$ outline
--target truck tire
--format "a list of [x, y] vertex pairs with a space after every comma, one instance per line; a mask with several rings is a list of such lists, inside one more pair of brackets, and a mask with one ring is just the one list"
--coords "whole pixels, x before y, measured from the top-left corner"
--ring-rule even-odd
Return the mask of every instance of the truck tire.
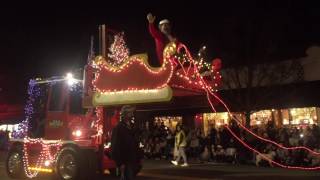
[[96, 177], [96, 173], [98, 165], [97, 161], [97, 157], [96, 153], [92, 150], [85, 150], [75, 147], [70, 147], [65, 147], [59, 152], [55, 169], [55, 179], [70, 180], [78, 180], [93, 179]]
[[25, 177], [24, 167], [23, 160], [23, 154], [22, 147], [18, 146], [15, 147], [9, 150], [6, 160], [6, 165], [5, 163], [6, 168], [6, 172], [9, 177], [13, 179], [19, 179]]
[[81, 156], [80, 150], [72, 147], [64, 147], [59, 153], [58, 158], [57, 156], [56, 171], [56, 175], [58, 179], [66, 180], [70, 180], [83, 179], [86, 171], [84, 168], [84, 164], [82, 159]]

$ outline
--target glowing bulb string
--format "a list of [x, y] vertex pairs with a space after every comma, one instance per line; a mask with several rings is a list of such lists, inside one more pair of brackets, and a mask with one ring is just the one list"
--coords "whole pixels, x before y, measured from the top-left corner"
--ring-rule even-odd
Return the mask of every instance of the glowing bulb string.
[[[208, 100], [209, 103], [214, 112], [215, 114], [216, 112], [216, 110], [213, 105], [211, 101], [212, 100]], [[210, 95], [207, 91], [206, 89], [207, 100], [208, 99], [210, 99]]]
[[262, 137], [253, 132], [244, 126], [239, 119], [236, 118], [232, 113], [226, 104], [217, 96], [214, 93], [210, 92], [211, 95], [221, 103], [223, 104], [223, 105], [226, 109], [230, 115], [232, 119], [236, 120], [239, 125], [248, 132], [252, 135], [261, 140], [272, 144], [278, 146], [280, 148], [288, 150], [294, 150], [303, 149], [308, 151], [313, 154], [318, 155], [320, 155], [320, 153], [312, 150], [311, 149], [304, 146], [301, 146], [287, 147], [273, 141]]
[[[232, 119], [235, 119], [240, 126], [248, 132], [257, 138], [263, 141], [271, 143], [279, 147], [280, 148], [288, 150], [292, 150], [303, 149], [308, 151], [313, 154], [318, 155], [320, 155], [320, 153], [312, 150], [304, 146], [287, 147], [273, 141], [265, 138], [261, 137], [253, 132], [247, 128], [234, 116], [233, 115], [228, 107], [219, 97], [209, 90], [208, 89], [204, 89], [206, 92], [211, 94], [216, 99], [221, 103], [222, 103], [230, 115]], [[178, 50], [181, 48], [185, 48], [188, 57], [194, 64], [194, 61], [189, 51], [185, 45], [181, 44], [178, 46]], [[204, 83], [206, 88], [208, 87], [207, 83], [201, 78], [199, 79]], [[210, 102], [210, 106], [213, 108], [210, 98], [207, 97], [208, 101]], [[196, 65], [195, 64], [196, 69], [198, 69]], [[198, 74], [198, 71], [197, 72]]]
[[[267, 156], [249, 145], [236, 135], [228, 126], [229, 125], [225, 125], [226, 128], [234, 138], [235, 138], [244, 146], [254, 152], [258, 154], [268, 161], [271, 162], [276, 165], [283, 168], [293, 169], [308, 170], [316, 170], [320, 169], [320, 166], [313, 167], [309, 167], [293, 166], [285, 165], [281, 163], [279, 163], [268, 157]], [[211, 108], [214, 108], [211, 102], [210, 104]], [[212, 100], [208, 99], [209, 102]]]
[[[249, 145], [246, 143], [233, 132], [228, 126], [229, 125], [225, 125], [225, 126], [229, 132], [230, 132], [232, 136], [238, 140], [241, 144], [247, 148], [263, 157], [265, 159], [280, 167], [285, 168], [292, 169], [309, 170], [316, 170], [320, 169], [320, 166], [312, 167], [308, 167], [294, 166], [290, 166], [279, 163], [264, 155], [264, 154], [257, 150], [253, 148]], [[208, 95], [207, 97], [209, 102], [212, 109], [215, 110], [212, 103]], [[219, 99], [222, 104], [224, 102], [219, 98], [216, 96], [214, 97]], [[282, 146], [278, 146], [281, 148], [286, 149], [292, 149], [290, 148], [286, 148]], [[315, 152], [305, 147], [299, 149], [303, 149], [305, 148], [311, 151], [308, 152]], [[233, 115], [230, 112], [229, 112], [231, 115]], [[317, 153], [317, 152], [315, 154], [319, 155]], [[261, 138], [260, 136], [257, 137]], [[242, 125], [241, 122], [240, 124]], [[269, 141], [271, 142], [270, 139]], [[234, 116], [230, 116], [232, 117]], [[295, 150], [294, 148], [293, 150]]]
[[[51, 162], [55, 160], [53, 159], [56, 159], [58, 153], [56, 153], [60, 150], [61, 146], [61, 142], [59, 141], [56, 143], [46, 143], [41, 139], [30, 139], [29, 137], [25, 137], [24, 139], [23, 150], [23, 161], [24, 165], [23, 165], [25, 173], [28, 178], [33, 178], [37, 176], [40, 168], [41, 170], [45, 161], [45, 160], [49, 160]], [[42, 149], [40, 152], [35, 164], [35, 168], [31, 169], [33, 170], [31, 171], [29, 159], [28, 150], [27, 144], [40, 144]], [[52, 156], [49, 148], [53, 146], [57, 147], [56, 148], [55, 154]]]
[[[243, 141], [227, 126], [226, 126], [228, 131], [242, 144], [247, 148], [254, 152], [258, 153], [259, 154], [265, 159], [266, 159], [276, 165], [283, 168], [293, 169], [310, 170], [315, 170], [320, 169], [320, 166], [316, 167], [308, 167], [292, 166], [284, 165], [273, 160], [267, 157], [263, 154], [250, 146]], [[257, 137], [262, 140], [268, 140], [266, 141], [274, 144], [281, 148], [286, 149], [293, 149], [291, 150], [299, 149], [303, 149], [307, 150], [312, 153], [316, 154], [320, 154], [317, 152], [315, 152], [305, 147], [296, 147], [286, 148], [283, 146], [277, 143], [267, 139], [265, 139], [255, 134], [248, 129], [243, 126], [241, 122], [240, 122], [236, 119], [239, 124], [247, 131], [255, 135], [255, 137]], [[223, 104], [226, 109], [227, 109], [229, 114], [232, 115], [232, 114], [229, 109], [223, 101], [217, 96], [206, 88], [208, 88], [208, 86], [202, 86], [206, 93], [207, 93], [207, 98], [211, 108], [215, 111], [215, 108], [214, 108], [209, 95], [208, 94], [209, 93], [211, 94]], [[183, 45], [179, 46], [185, 48], [190, 61], [194, 62], [187, 48]], [[206, 84], [202, 78], [200, 78], [203, 83]], [[233, 116], [230, 117], [234, 118]]]
[[294, 166], [284, 165], [273, 160], [264, 155], [264, 154], [253, 148], [245, 142], [234, 133], [228, 126], [229, 125], [225, 125], [226, 128], [232, 135], [234, 137], [244, 146], [254, 152], [258, 154], [264, 158], [262, 159], [265, 159], [278, 166], [284, 168], [292, 169], [309, 170], [316, 170], [320, 169], [320, 166], [312, 167], [308, 167]]
[[192, 64], [190, 62], [187, 70], [187, 73], [189, 73], [189, 71], [191, 68]]
[[[264, 155], [264, 154], [257, 150], [253, 148], [236, 135], [228, 126], [229, 125], [225, 125], [226, 128], [234, 138], [236, 138], [241, 144], [247, 148], [263, 157], [263, 159], [265, 159], [280, 167], [285, 168], [292, 169], [309, 170], [316, 170], [320, 169], [320, 166], [312, 167], [293, 166], [290, 166], [279, 163]], [[207, 96], [208, 100], [208, 101], [210, 104], [211, 108], [215, 111], [215, 109], [211, 101], [210, 96]], [[223, 103], [222, 100], [221, 99], [216, 96], [214, 97], [217, 98], [220, 100], [221, 100], [220, 102]], [[287, 148], [279, 146], [281, 148], [285, 149], [289, 149], [291, 148]], [[314, 152], [309, 149], [310, 151], [308, 152]], [[208, 90], [205, 91], [208, 93]], [[231, 115], [233, 115], [230, 112], [229, 112]], [[260, 136], [257, 137], [261, 138]], [[240, 124], [242, 125], [241, 122]], [[271, 142], [270, 139], [269, 141]], [[230, 116], [232, 117], [234, 116]], [[305, 146], [304, 148], [306, 148]], [[302, 149], [301, 147], [300, 149]]]
[[180, 65], [182, 70], [183, 70], [184, 74], [187, 75], [187, 73], [184, 68], [183, 64], [178, 60], [177, 60], [179, 64]]
[[217, 96], [212, 93], [212, 94], [218, 101], [222, 103], [227, 110], [230, 115], [232, 119], [236, 120], [240, 126], [252, 135], [261, 140], [267, 142], [272, 143], [274, 145], [278, 146], [280, 148], [288, 150], [295, 150], [302, 149], [306, 150], [311, 153], [319, 156], [320, 154], [319, 152], [314, 151], [307, 147], [303, 146], [301, 146], [287, 147], [273, 141], [262, 137], [253, 132], [247, 128], [241, 123], [239, 119], [238, 119], [234, 116], [233, 115], [229, 109], [223, 101]]
[[[25, 165], [23, 165], [25, 173], [25, 175], [29, 178], [33, 178], [37, 176], [39, 172], [40, 171], [35, 171], [32, 173], [29, 169], [29, 161], [27, 151], [26, 143], [24, 143], [23, 148], [23, 164]], [[42, 154], [41, 152], [37, 161], [37, 164], [40, 159], [41, 157], [42, 159]]]

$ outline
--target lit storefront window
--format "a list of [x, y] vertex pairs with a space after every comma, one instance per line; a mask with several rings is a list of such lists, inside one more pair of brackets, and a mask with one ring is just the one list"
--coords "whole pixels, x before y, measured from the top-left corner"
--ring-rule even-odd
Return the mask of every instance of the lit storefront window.
[[283, 125], [288, 125], [289, 124], [289, 120], [285, 118], [283, 120]]
[[0, 131], [8, 131], [9, 132], [9, 136], [11, 139], [11, 133], [16, 130], [18, 129], [18, 124], [13, 124], [15, 125], [9, 124], [3, 124], [5, 125], [0, 125]]
[[316, 124], [317, 120], [317, 115], [316, 108], [314, 107], [307, 107], [305, 108], [295, 108], [289, 109], [289, 111], [291, 118], [289, 124], [296, 125], [301, 125]]
[[258, 111], [250, 115], [250, 120], [251, 118], [250, 125], [253, 126], [265, 124], [267, 124], [269, 120], [270, 122], [272, 119], [272, 112], [275, 110], [260, 110], [262, 111]]
[[180, 116], [164, 116], [162, 117], [155, 117], [155, 124], [161, 125], [161, 123], [165, 123], [163, 124], [172, 131], [175, 131], [176, 126], [179, 122], [180, 125], [182, 122], [182, 117]]
[[203, 119], [204, 133], [207, 134], [209, 130], [213, 127], [218, 128], [222, 126], [223, 125], [228, 124], [230, 119], [227, 112], [223, 112], [219, 113], [204, 113], [203, 115]]

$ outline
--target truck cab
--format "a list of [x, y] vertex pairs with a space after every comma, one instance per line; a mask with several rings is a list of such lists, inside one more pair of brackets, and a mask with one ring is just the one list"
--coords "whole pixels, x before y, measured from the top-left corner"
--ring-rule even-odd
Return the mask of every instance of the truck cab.
[[[108, 144], [112, 129], [119, 120], [115, 108], [109, 108], [108, 113], [106, 113], [103, 107], [97, 107], [83, 108], [83, 91], [82, 80], [76, 83], [70, 84], [66, 78], [51, 78], [46, 80], [40, 79], [36, 80], [33, 88], [30, 89], [29, 100], [33, 102], [28, 105], [28, 132], [26, 132], [28, 138], [19, 138], [11, 139], [11, 143], [6, 165], [8, 175], [13, 178], [19, 178], [24, 176], [33, 177], [36, 171], [42, 173], [51, 173], [61, 179], [73, 179], [75, 178], [92, 176], [97, 168], [103, 174], [107, 171], [115, 176], [116, 172], [116, 165], [110, 155], [110, 144]], [[66, 168], [71, 168], [71, 171], [65, 171]], [[75, 163], [78, 166], [73, 169]], [[87, 169], [82, 171], [80, 172], [82, 168]], [[49, 154], [42, 155], [44, 152]], [[96, 169], [91, 171], [89, 169]]]

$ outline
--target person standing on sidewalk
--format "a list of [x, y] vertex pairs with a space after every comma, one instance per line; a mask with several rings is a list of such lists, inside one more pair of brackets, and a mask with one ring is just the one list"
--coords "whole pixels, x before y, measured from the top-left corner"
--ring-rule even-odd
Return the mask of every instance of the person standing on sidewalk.
[[180, 166], [188, 166], [186, 152], [185, 154], [185, 149], [187, 145], [186, 137], [185, 133], [182, 128], [181, 125], [178, 124], [176, 128], [175, 145], [175, 149], [176, 147], [178, 151], [178, 155], [176, 160], [172, 160], [171, 163], [175, 165], [178, 165], [181, 158], [182, 156], [184, 163]]
[[112, 133], [111, 142], [111, 157], [116, 163], [120, 170], [121, 176], [120, 180], [133, 180], [135, 176], [135, 168], [137, 165], [138, 153], [137, 149], [138, 146], [135, 138], [133, 128], [134, 118], [135, 106], [126, 105], [122, 107], [120, 114], [120, 121], [117, 126], [113, 129]]

